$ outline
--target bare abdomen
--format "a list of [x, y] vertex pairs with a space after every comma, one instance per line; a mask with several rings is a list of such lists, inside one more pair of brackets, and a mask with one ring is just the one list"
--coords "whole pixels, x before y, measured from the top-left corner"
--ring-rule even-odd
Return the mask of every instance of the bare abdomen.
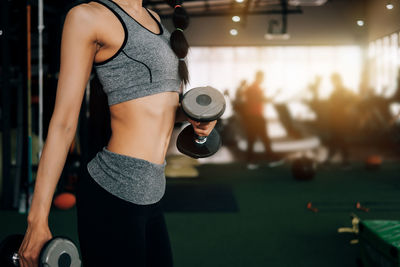
[[164, 163], [165, 155], [171, 136], [175, 120], [175, 115], [178, 104], [178, 94], [174, 92], [167, 92], [136, 99], [118, 104], [110, 107], [112, 135], [106, 148], [113, 152], [133, 157], [140, 158], [158, 164]]

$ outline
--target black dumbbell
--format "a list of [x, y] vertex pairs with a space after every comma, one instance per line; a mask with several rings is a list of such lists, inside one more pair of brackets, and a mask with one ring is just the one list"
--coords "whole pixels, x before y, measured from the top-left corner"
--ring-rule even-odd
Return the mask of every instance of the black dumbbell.
[[[70, 239], [62, 237], [55, 237], [50, 240], [45, 244], [40, 253], [39, 258], [39, 267], [80, 267], [81, 263], [78, 250], [76, 246]], [[15, 234], [17, 235], [11, 235], [5, 238], [0, 244], [0, 267], [19, 267], [19, 258], [18, 251], [24, 238], [24, 235]]]
[[291, 169], [293, 177], [297, 180], [309, 180], [313, 179], [316, 173], [317, 169], [317, 164], [315, 160], [311, 158], [306, 157], [302, 157], [298, 158], [293, 161]]
[[[195, 121], [202, 122], [208, 122], [216, 120], [224, 113], [226, 105], [224, 96], [217, 90], [209, 86], [205, 87], [200, 87], [194, 88], [185, 93], [182, 99], [181, 106], [183, 111], [187, 117]], [[217, 131], [214, 128], [208, 136], [198, 136], [194, 131], [193, 127], [189, 124], [179, 135], [177, 141], [177, 147], [180, 152], [194, 158], [202, 158], [211, 156], [217, 152], [221, 145], [221, 138]]]

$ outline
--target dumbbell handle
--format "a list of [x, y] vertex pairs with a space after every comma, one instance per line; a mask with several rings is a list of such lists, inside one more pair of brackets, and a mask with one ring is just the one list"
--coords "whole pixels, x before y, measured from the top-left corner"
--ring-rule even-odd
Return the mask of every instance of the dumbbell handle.
[[17, 267], [21, 265], [19, 265], [19, 260], [20, 258], [18, 253], [16, 251], [14, 254], [13, 252], [12, 261], [13, 263], [15, 267], [16, 265]]
[[195, 142], [200, 145], [204, 144], [207, 140], [207, 136], [201, 136], [195, 135]]

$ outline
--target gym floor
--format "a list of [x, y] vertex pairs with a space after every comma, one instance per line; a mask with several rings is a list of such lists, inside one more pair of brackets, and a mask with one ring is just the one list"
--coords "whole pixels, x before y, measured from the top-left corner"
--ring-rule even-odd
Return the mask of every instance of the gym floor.
[[[353, 160], [351, 168], [343, 169], [333, 165], [329, 167], [320, 167], [314, 179], [310, 181], [297, 181], [293, 179], [288, 164], [274, 168], [270, 168], [261, 163], [258, 169], [249, 171], [244, 163], [239, 162], [224, 164], [205, 164], [197, 166], [200, 176], [196, 178], [168, 179], [165, 200], [167, 208], [166, 216], [174, 255], [175, 267], [224, 266], [355, 266], [358, 255], [358, 246], [349, 244], [356, 237], [350, 233], [338, 234], [337, 229], [344, 226], [351, 226], [351, 213], [355, 213], [363, 219], [400, 219], [399, 182], [400, 165], [397, 159], [385, 161], [379, 170], [372, 171], [366, 170], [362, 161]], [[66, 235], [77, 241], [75, 209], [64, 211], [53, 209], [49, 220], [53, 235]], [[26, 226], [26, 216], [10, 211], [0, 211], [0, 239], [11, 233], [23, 233]], [[315, 213], [307, 209], [307, 202], [311, 202], [320, 211]], [[369, 212], [356, 209], [356, 201], [369, 208]], [[204, 188], [204, 192], [199, 192], [195, 189]]]

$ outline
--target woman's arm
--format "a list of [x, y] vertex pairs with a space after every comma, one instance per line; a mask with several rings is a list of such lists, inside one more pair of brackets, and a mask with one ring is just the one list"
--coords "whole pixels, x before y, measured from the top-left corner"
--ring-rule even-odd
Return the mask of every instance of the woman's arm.
[[54, 191], [64, 166], [68, 151], [76, 131], [80, 109], [86, 85], [89, 78], [96, 49], [96, 30], [94, 26], [93, 9], [88, 5], [83, 4], [75, 7], [68, 12], [64, 25], [61, 46], [61, 64], [54, 110], [52, 115], [46, 140], [39, 163], [31, 208], [28, 217], [28, 226], [25, 238], [20, 248], [21, 266], [37, 266], [38, 255], [41, 248], [46, 241], [52, 237], [48, 226], [48, 217]]

